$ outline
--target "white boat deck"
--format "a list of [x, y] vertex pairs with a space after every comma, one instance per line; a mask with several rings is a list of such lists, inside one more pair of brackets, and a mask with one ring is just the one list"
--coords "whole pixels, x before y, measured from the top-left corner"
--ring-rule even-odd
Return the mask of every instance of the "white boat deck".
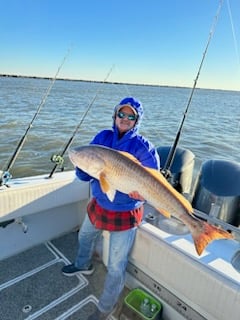
[[[21, 319], [53, 319], [84, 320], [91, 311], [98, 298], [101, 291], [106, 270], [104, 264], [95, 261], [96, 273], [91, 277], [66, 277], [61, 274], [61, 269], [64, 264], [74, 260], [77, 248], [77, 237], [76, 228], [80, 225], [85, 213], [86, 204], [89, 198], [89, 187], [75, 178], [73, 172], [56, 174], [56, 178], [49, 180], [42, 176], [23, 179], [15, 179], [9, 188], [1, 186], [0, 195], [0, 223], [11, 220], [15, 222], [0, 228], [0, 296], [1, 310], [0, 318], [4, 320]], [[126, 293], [130, 289], [137, 287], [143, 287], [163, 303], [163, 320], [181, 320], [185, 319], [200, 320], [239, 320], [240, 308], [240, 242], [235, 240], [218, 240], [211, 243], [200, 257], [196, 253], [191, 237], [185, 230], [176, 234], [161, 230], [152, 224], [144, 222], [138, 230], [136, 240], [129, 260]], [[104, 232], [104, 253], [105, 257], [108, 241], [108, 235]], [[118, 319], [121, 308], [122, 299], [119, 308], [112, 319]], [[146, 208], [146, 215], [150, 209]]]

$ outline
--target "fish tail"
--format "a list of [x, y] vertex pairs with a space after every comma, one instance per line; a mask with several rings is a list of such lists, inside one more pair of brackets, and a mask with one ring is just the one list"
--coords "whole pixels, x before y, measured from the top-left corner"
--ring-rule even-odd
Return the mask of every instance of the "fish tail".
[[233, 235], [226, 231], [215, 226], [209, 224], [206, 222], [202, 221], [201, 220], [202, 224], [201, 232], [193, 234], [193, 238], [196, 250], [199, 256], [200, 256], [206, 247], [211, 241], [219, 239], [233, 239]]

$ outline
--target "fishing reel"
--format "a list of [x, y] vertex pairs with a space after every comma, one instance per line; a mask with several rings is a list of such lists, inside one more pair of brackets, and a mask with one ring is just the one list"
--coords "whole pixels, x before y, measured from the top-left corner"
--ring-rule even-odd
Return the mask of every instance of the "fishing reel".
[[175, 189], [179, 192], [181, 193], [183, 192], [181, 184], [178, 178], [177, 180], [176, 177], [173, 173], [172, 175], [172, 172], [168, 169], [163, 169], [159, 171], [162, 173], [162, 174], [166, 179], [173, 187]]
[[13, 176], [9, 173], [11, 172], [6, 171], [4, 172], [0, 171], [0, 186], [5, 185], [8, 187], [7, 183], [12, 177]]
[[170, 180], [170, 179], [172, 176], [172, 174], [170, 170], [168, 169], [161, 169], [160, 171], [164, 177], [168, 180]]
[[61, 166], [61, 169], [63, 172], [64, 168], [63, 166], [64, 162], [64, 158], [60, 155], [54, 154], [53, 156], [52, 154], [51, 161], [52, 162], [56, 164], [54, 165]]

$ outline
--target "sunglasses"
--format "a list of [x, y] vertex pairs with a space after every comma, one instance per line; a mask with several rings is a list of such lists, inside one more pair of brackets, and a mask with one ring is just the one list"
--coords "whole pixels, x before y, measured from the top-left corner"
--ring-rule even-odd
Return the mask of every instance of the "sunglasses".
[[121, 111], [120, 110], [117, 114], [117, 116], [121, 119], [123, 119], [127, 117], [127, 119], [131, 121], [135, 121], [137, 119], [137, 115], [132, 114], [128, 114]]

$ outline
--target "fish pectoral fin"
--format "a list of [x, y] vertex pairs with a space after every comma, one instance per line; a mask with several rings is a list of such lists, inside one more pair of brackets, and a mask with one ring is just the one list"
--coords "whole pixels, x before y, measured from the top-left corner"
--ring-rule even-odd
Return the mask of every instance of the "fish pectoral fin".
[[106, 176], [102, 171], [99, 176], [99, 180], [101, 188], [104, 193], [106, 193], [110, 190], [110, 186], [106, 178]]
[[171, 214], [167, 211], [166, 210], [157, 208], [157, 209], [159, 212], [160, 213], [166, 217], [169, 218], [171, 217]]
[[110, 185], [107, 180], [105, 174], [102, 172], [99, 177], [100, 186], [103, 192], [107, 195], [108, 199], [112, 202], [114, 200], [116, 192], [116, 190], [112, 189], [111, 189]]

